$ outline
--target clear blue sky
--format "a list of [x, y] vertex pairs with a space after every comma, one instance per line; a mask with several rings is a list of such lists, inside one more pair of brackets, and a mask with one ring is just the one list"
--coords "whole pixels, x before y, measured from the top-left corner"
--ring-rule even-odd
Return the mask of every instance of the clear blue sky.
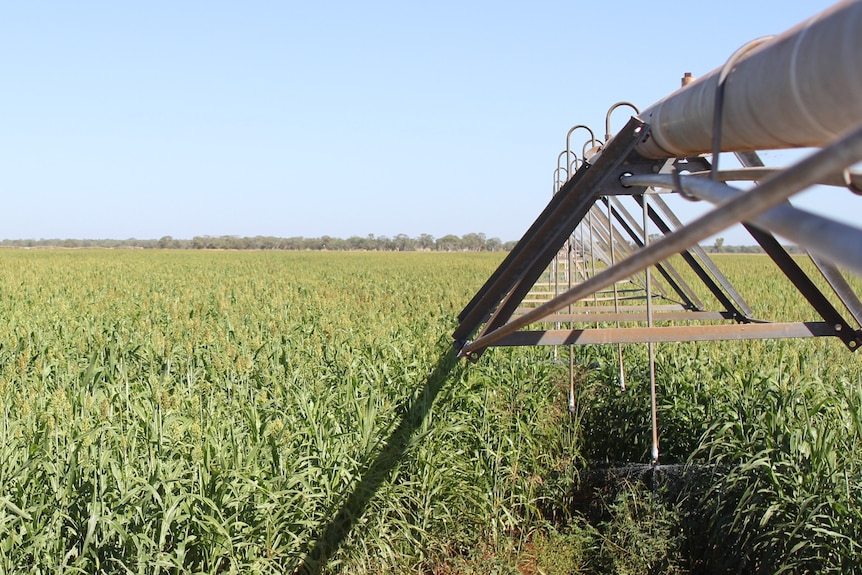
[[[823, 0], [672, 2], [544, 0], [522, 1], [351, 2], [245, 1], [52, 2], [35, 0], [0, 4], [0, 189], [5, 202], [0, 213], [0, 238], [190, 238], [196, 235], [350, 236], [484, 233], [505, 240], [519, 239], [550, 198], [555, 163], [569, 127], [583, 122], [602, 133], [607, 107], [623, 99], [645, 107], [676, 89], [684, 71], [701, 75], [720, 65], [742, 44], [759, 36], [781, 32], [833, 3]], [[623, 109], [614, 119], [617, 130], [629, 116]]]

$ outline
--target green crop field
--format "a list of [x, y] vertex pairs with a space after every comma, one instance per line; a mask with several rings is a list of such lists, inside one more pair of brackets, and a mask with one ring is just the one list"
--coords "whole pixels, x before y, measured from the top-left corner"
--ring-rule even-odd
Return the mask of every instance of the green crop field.
[[[618, 390], [613, 348], [577, 348], [577, 411], [567, 412], [568, 362], [554, 363], [551, 348], [491, 349], [474, 365], [453, 357], [450, 336], [457, 314], [501, 261], [503, 254], [158, 251], [154, 250], [4, 250], [0, 257], [0, 573], [461, 573], [860, 572], [862, 530], [862, 363], [835, 339], [659, 345], [657, 361], [663, 462], [686, 469], [684, 485], [672, 491], [635, 482], [587, 494], [581, 481], [590, 467], [648, 460], [649, 434], [645, 349], [625, 346], [629, 389]], [[761, 316], [780, 319], [815, 319], [802, 300], [756, 256], [718, 257]]]

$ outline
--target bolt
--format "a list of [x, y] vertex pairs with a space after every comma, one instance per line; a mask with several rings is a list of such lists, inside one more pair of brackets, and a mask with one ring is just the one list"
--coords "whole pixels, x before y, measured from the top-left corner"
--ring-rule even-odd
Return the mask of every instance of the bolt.
[[842, 329], [842, 328], [841, 324], [835, 324], [834, 328], [836, 332], [840, 332]]

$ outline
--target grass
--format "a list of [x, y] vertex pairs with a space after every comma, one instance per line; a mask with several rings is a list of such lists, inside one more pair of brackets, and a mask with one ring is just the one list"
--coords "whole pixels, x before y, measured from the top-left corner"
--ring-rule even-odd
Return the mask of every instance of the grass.
[[[551, 349], [494, 349], [475, 365], [451, 361], [449, 336], [457, 313], [500, 262], [498, 254], [417, 254], [9, 250], [0, 254], [0, 573], [285, 573], [300, 568], [312, 573], [414, 573], [857, 572], [860, 551], [862, 378], [859, 359], [833, 340], [660, 344], [657, 353], [662, 462], [688, 466], [690, 480], [676, 490], [657, 490], [643, 482], [623, 482], [614, 490], [585, 493], [601, 503], [593, 515], [579, 508], [588, 466], [648, 461], [649, 435], [646, 354], [642, 346], [625, 346], [627, 391], [617, 387], [615, 348], [578, 348], [578, 413], [567, 412], [567, 357], [555, 364]], [[760, 316], [792, 320], [814, 317], [784, 281], [763, 271], [762, 257], [721, 257], [728, 273]]]
[[537, 511], [542, 494], [536, 481], [548, 466], [566, 468], [567, 462], [544, 452], [548, 441], [564, 441], [552, 369], [541, 350], [523, 350], [475, 369], [452, 371], [396, 451], [387, 451], [388, 441], [419, 398], [431, 372], [449, 352], [452, 319], [467, 296], [498, 262], [495, 255], [385, 254], [309, 254], [64, 251], [12, 251], [0, 253], [0, 397], [4, 409], [0, 437], [0, 524], [5, 535], [0, 546], [0, 573], [58, 573], [274, 573], [294, 570], [322, 537], [357, 485], [379, 472], [358, 516], [319, 569], [331, 573], [420, 570], [463, 555], [480, 544], [501, 550]]
[[[686, 537], [670, 558], [682, 559], [695, 572], [724, 573], [752, 573], [859, 572], [860, 530], [860, 438], [859, 415], [862, 390], [862, 363], [836, 339], [657, 345], [658, 412], [662, 462], [687, 466], [687, 483], [664, 504], [677, 513], [676, 526]], [[582, 450], [585, 458], [601, 466], [647, 461], [649, 444], [648, 399], [645, 352], [634, 345], [625, 348], [629, 372], [627, 392], [618, 391], [613, 350], [594, 350], [590, 361], [593, 366], [581, 388], [580, 402], [586, 406]], [[816, 315], [786, 281], [767, 268], [762, 258], [726, 255], [720, 263], [759, 316], [786, 321], [817, 320]], [[861, 284], [854, 278], [857, 294]]]

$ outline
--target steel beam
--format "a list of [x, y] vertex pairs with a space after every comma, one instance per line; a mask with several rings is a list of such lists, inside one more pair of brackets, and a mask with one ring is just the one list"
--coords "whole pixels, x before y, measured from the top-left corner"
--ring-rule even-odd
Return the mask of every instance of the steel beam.
[[[542, 322], [553, 323], [586, 323], [609, 322], [646, 322], [648, 318], [646, 312], [630, 312], [626, 310], [615, 313], [607, 313], [553, 314], [544, 318]], [[674, 312], [653, 312], [653, 321], [657, 322], [676, 321], [729, 320], [733, 319], [732, 314], [728, 312], [717, 312], [678, 311]], [[624, 309], [627, 306], [620, 306]]]
[[834, 336], [834, 331], [830, 325], [824, 322], [795, 322], [791, 323], [764, 323], [693, 326], [608, 328], [593, 328], [577, 330], [521, 331], [511, 333], [497, 340], [495, 346], [577, 345], [679, 342], [766, 339], [821, 337]]

